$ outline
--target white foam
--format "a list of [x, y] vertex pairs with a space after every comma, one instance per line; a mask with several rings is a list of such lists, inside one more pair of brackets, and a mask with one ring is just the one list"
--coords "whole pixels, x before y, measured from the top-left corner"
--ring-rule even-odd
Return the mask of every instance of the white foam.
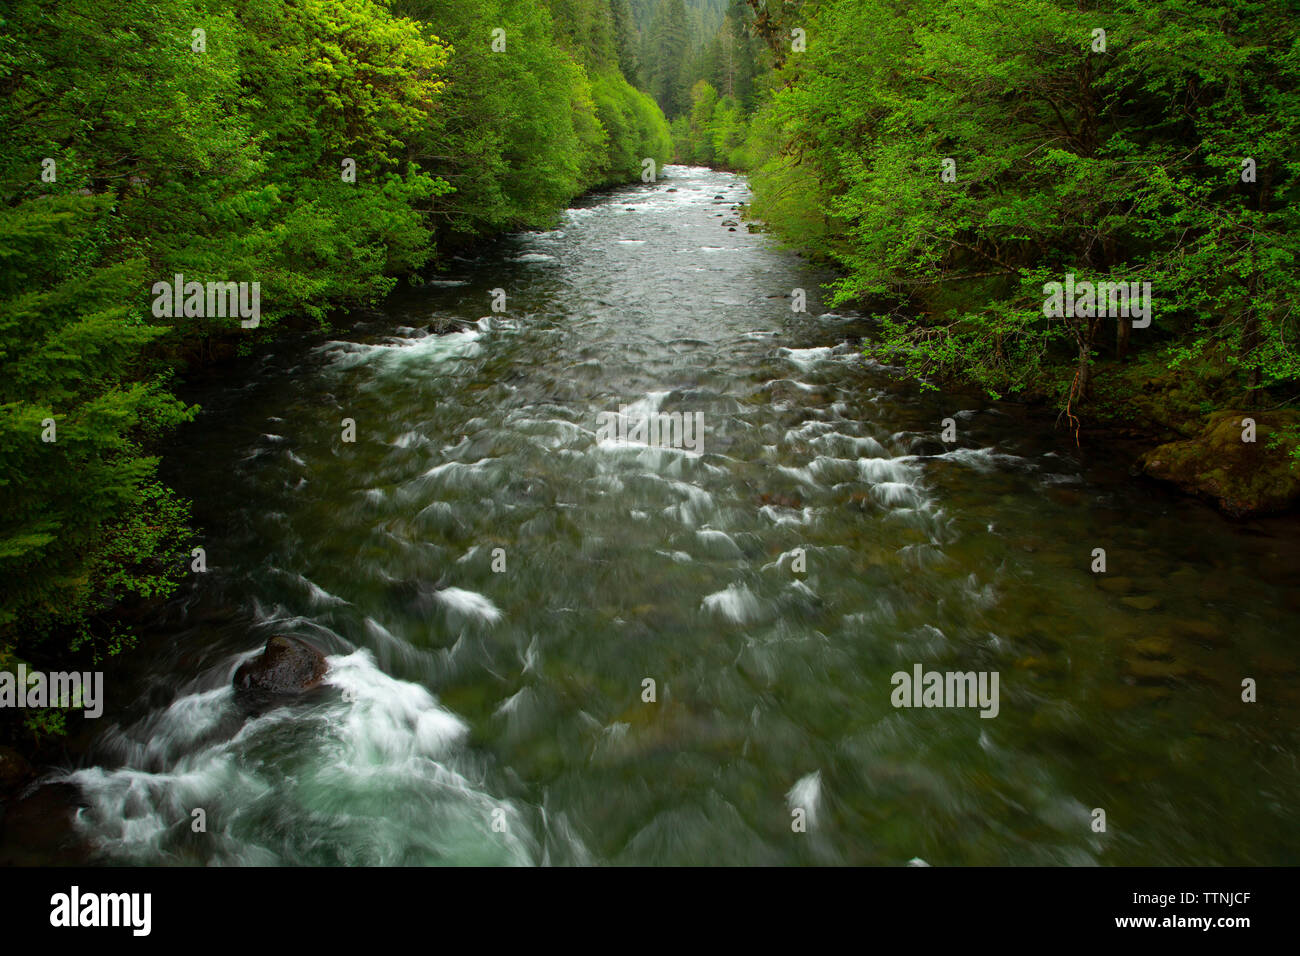
[[904, 483], [916, 478], [917, 471], [910, 458], [872, 458], [861, 458], [857, 462], [857, 468], [861, 479], [870, 483]]
[[372, 363], [384, 368], [403, 369], [410, 365], [424, 366], [434, 362], [476, 356], [482, 351], [478, 340], [482, 334], [476, 330], [464, 330], [441, 335], [431, 335], [417, 339], [405, 339], [387, 344], [370, 344], [342, 341], [329, 341], [316, 350], [328, 357], [336, 368], [345, 370]]
[[987, 473], [992, 471], [999, 465], [1025, 465], [1030, 464], [1026, 460], [1018, 456], [999, 452], [992, 448], [969, 449], [962, 448], [949, 451], [933, 457], [955, 461], [973, 468], [978, 471]]
[[702, 609], [726, 618], [732, 622], [742, 624], [759, 617], [760, 607], [758, 600], [744, 584], [734, 584], [723, 590], [706, 596], [702, 602]]
[[798, 552], [803, 551], [806, 557], [806, 549], [797, 548], [782, 553], [776, 560], [763, 566], [761, 570], [766, 571], [775, 569], [782, 570], [787, 561], [792, 561], [798, 556]]
[[490, 599], [476, 592], [454, 587], [446, 587], [435, 592], [436, 598], [456, 617], [470, 619], [487, 624], [494, 624], [501, 620], [503, 614]]
[[884, 481], [872, 486], [872, 493], [884, 504], [891, 507], [901, 505], [914, 506], [920, 502], [920, 496], [914, 487], [901, 481]]
[[432, 694], [422, 686], [390, 677], [375, 666], [369, 650], [361, 649], [350, 655], [329, 657], [325, 683], [340, 688], [350, 706], [331, 712], [332, 718], [353, 753], [373, 764], [388, 764], [415, 756], [440, 757], [468, 734], [468, 726], [457, 717], [439, 706]]
[[803, 810], [807, 824], [810, 828], [816, 825], [819, 814], [821, 802], [821, 774], [818, 770], [799, 779], [786, 794], [789, 807], [792, 811], [799, 809]]
[[[204, 858], [220, 865], [269, 865], [319, 862], [323, 847], [326, 859], [381, 866], [462, 856], [471, 861], [519, 863], [537, 859], [527, 824], [510, 802], [493, 797], [447, 763], [463, 752], [468, 725], [442, 707], [425, 687], [392, 677], [377, 668], [368, 650], [329, 657], [326, 683], [344, 693], [308, 706], [280, 707], [244, 723], [234, 735], [203, 743], [230, 715], [230, 685], [184, 696], [125, 734], [105, 734], [104, 741], [126, 765], [110, 771], [98, 766], [73, 773], [64, 778], [78, 785], [87, 806], [73, 820], [78, 831], [110, 861], [192, 863], [190, 830], [193, 809], [205, 810]], [[509, 829], [501, 835], [488, 832], [494, 809], [505, 812]], [[150, 736], [150, 750], [128, 746], [131, 737]]]
[[781, 350], [789, 359], [795, 365], [802, 370], [806, 371], [831, 356], [833, 350], [829, 347], [818, 347], [816, 348], [794, 349], [785, 348]]
[[689, 553], [681, 551], [666, 552], [668, 551], [657, 550], [655, 553], [661, 556], [667, 557], [677, 563], [690, 563], [693, 559]]
[[782, 525], [794, 524], [800, 525], [809, 523], [815, 513], [811, 507], [805, 507], [799, 511], [795, 512], [791, 509], [778, 507], [771, 505], [765, 505], [758, 511], [775, 524]]
[[500, 459], [490, 457], [471, 462], [449, 461], [433, 467], [423, 473], [422, 478], [433, 479], [446, 487], [458, 489], [480, 487], [487, 483], [500, 468]]
[[731, 536], [721, 530], [713, 529], [701, 529], [696, 531], [697, 538], [706, 545], [713, 552], [735, 558], [743, 557], [742, 551]]

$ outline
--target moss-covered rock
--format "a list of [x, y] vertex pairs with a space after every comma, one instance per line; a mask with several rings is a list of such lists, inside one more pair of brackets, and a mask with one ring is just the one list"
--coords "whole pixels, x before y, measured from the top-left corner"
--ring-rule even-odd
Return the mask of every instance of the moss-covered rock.
[[[1230, 516], [1241, 517], [1292, 510], [1300, 504], [1300, 467], [1292, 468], [1293, 460], [1286, 444], [1271, 449], [1269, 439], [1278, 430], [1291, 428], [1300, 423], [1300, 414], [1293, 411], [1261, 412], [1228, 410], [1211, 414], [1204, 429], [1195, 437], [1162, 445], [1142, 456], [1139, 463], [1146, 475], [1175, 484], [1183, 490], [1209, 500]], [[1256, 425], [1254, 442], [1243, 441], [1244, 419], [1253, 419]]]

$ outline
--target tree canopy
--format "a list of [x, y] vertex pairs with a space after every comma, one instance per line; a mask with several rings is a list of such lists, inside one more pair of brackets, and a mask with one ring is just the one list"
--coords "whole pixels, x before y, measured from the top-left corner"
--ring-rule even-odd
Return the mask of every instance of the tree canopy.
[[[620, 69], [632, 61], [627, 3], [587, 0], [524, 4], [503, 0], [189, 0], [13, 0], [0, 15], [0, 124], [7, 132], [0, 167], [0, 583], [0, 666], [14, 653], [35, 654], [55, 632], [109, 653], [117, 642], [97, 615], [132, 596], [164, 594], [187, 572], [191, 545], [186, 506], [156, 479], [156, 440], [195, 413], [171, 393], [175, 373], [306, 322], [324, 325], [333, 310], [375, 301], [405, 277], [437, 266], [439, 249], [499, 230], [546, 225], [572, 197], [594, 186], [639, 178], [644, 158], [666, 163], [672, 154], [667, 122], [651, 98], [631, 85]], [[233, 314], [159, 314], [151, 309], [154, 284], [183, 281], [258, 284], [262, 309], [254, 328]]]

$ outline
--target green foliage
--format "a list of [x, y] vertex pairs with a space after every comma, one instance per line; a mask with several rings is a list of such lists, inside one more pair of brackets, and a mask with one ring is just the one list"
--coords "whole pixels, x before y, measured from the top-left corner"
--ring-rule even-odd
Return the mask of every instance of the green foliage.
[[691, 91], [691, 107], [688, 115], [680, 118], [682, 135], [676, 145], [678, 156], [683, 162], [707, 165], [712, 164], [715, 158], [713, 122], [718, 100], [716, 89], [704, 79], [696, 81]]
[[687, 4], [689, 29], [684, 43], [679, 29], [667, 29], [674, 17], [671, 0], [659, 0], [645, 56], [657, 65], [651, 88], [674, 124], [673, 152], [677, 161], [735, 170], [751, 168], [756, 162], [750, 142], [752, 114], [761, 102], [774, 57], [757, 28], [765, 13], [755, 11], [739, 0], [725, 3], [708, 0], [692, 0]]
[[66, 735], [66, 714], [61, 710], [53, 708], [38, 708], [25, 712], [23, 724], [38, 742], [45, 737], [60, 737]]
[[752, 164], [751, 156], [749, 120], [738, 101], [727, 95], [720, 99], [715, 89], [706, 80], [698, 80], [692, 89], [690, 111], [676, 121], [677, 134], [674, 138], [674, 151], [679, 161], [728, 169], [744, 169]]
[[612, 183], [634, 179], [640, 175], [644, 158], [653, 158], [658, 166], [670, 161], [673, 151], [670, 131], [667, 123], [653, 99], [646, 94], [633, 88], [618, 73], [606, 73], [595, 76], [594, 88], [597, 116], [609, 135], [609, 142], [603, 165], [607, 173], [603, 181]]
[[[996, 395], [1023, 391], [1049, 394], [1071, 409], [1087, 398], [1097, 359], [1123, 359], [1130, 348], [1165, 349], [1172, 368], [1208, 358], [1234, 372], [1239, 402], [1253, 403], [1263, 389], [1292, 401], [1300, 371], [1294, 303], [1300, 290], [1296, 136], [1300, 129], [1300, 24], [1279, 5], [1249, 0], [1077, 3], [1064, 0], [925, 0], [910, 4], [824, 0], [804, 5], [808, 52], [786, 56], [748, 138], [757, 213], [794, 244], [835, 261], [842, 270], [834, 300], [867, 302], [887, 319], [877, 353], [900, 359], [918, 375], [967, 377]], [[1124, 318], [1045, 318], [1043, 285], [1068, 273], [1080, 280], [1145, 281], [1152, 286], [1153, 323], [1138, 332]], [[1250, 157], [1258, 171], [1256, 182], [1242, 181], [1243, 161]], [[951, 160], [955, 181], [943, 180], [944, 160]], [[1093, 30], [1106, 30], [1104, 51]]]
[[[412, 147], [422, 168], [450, 184], [453, 190], [431, 206], [433, 220], [455, 234], [477, 234], [511, 228], [545, 226], [572, 197], [593, 186], [639, 177], [643, 157], [665, 162], [672, 156], [666, 121], [645, 95], [631, 86], [619, 71], [617, 24], [606, 0], [554, 0], [548, 5], [514, 3], [509, 0], [395, 0], [394, 9], [427, 23], [453, 50], [446, 66], [447, 88], [439, 98], [431, 122]], [[504, 30], [505, 51], [492, 50], [493, 30]]]
[[144, 454], [148, 444], [193, 414], [166, 390], [166, 377], [142, 361], [141, 352], [167, 329], [145, 323], [139, 306], [147, 276], [147, 264], [138, 259], [104, 265], [94, 264], [109, 206], [103, 198], [51, 195], [0, 211], [0, 257], [13, 265], [0, 275], [0, 506], [0, 645], [38, 641], [57, 627], [73, 627], [128, 595], [164, 594], [177, 580], [176, 549], [186, 523], [184, 508], [152, 479], [157, 460]]
[[[549, 5], [498, 0], [100, 0], [12, 0], [0, 13], [0, 122], [7, 142], [0, 159], [0, 658], [59, 633], [72, 647], [112, 656], [133, 640], [103, 615], [122, 601], [165, 596], [188, 570], [188, 509], [155, 478], [160, 438], [195, 414], [169, 392], [176, 359], [204, 354], [212, 339], [234, 339], [242, 355], [288, 320], [306, 316], [323, 326], [331, 309], [374, 301], [433, 258], [440, 240], [543, 223], [587, 187], [639, 177], [643, 157], [666, 163], [672, 151], [666, 121], [649, 97], [631, 86], [618, 69], [629, 58], [636, 28], [625, 2], [615, 11], [606, 0], [555, 0]], [[238, 316], [154, 317], [152, 289], [179, 273], [188, 281], [259, 283], [262, 322], [256, 331], [240, 329]], [[505, 29], [508, 52], [491, 51], [492, 30]]]
[[645, 60], [650, 91], [667, 117], [674, 118], [687, 108], [689, 91], [688, 60], [691, 45], [683, 0], [659, 0], [647, 41]]

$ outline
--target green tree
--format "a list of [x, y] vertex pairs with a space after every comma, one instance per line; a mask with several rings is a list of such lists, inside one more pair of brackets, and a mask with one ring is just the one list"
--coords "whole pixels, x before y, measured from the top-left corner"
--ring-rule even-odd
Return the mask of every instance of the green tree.
[[689, 107], [688, 93], [689, 82], [686, 74], [690, 49], [685, 7], [682, 0], [660, 0], [655, 12], [654, 19], [647, 39], [646, 70], [650, 91], [667, 117], [671, 120]]
[[[1098, 358], [1124, 359], [1135, 342], [1173, 365], [1206, 361], [1233, 369], [1241, 390], [1280, 389], [1298, 378], [1294, 300], [1297, 291], [1296, 163], [1282, 144], [1295, 138], [1297, 123], [1297, 24], [1274, 5], [1238, 0], [1149, 4], [1120, 0], [1098, 6], [1055, 0], [922, 1], [903, 10], [887, 3], [826, 1], [809, 10], [807, 52], [788, 58], [749, 138], [755, 158], [756, 213], [843, 268], [835, 300], [869, 302], [886, 320], [880, 352], [900, 357], [920, 376], [961, 376], [995, 393], [1046, 393], [1072, 411], [1089, 398]], [[1151, 282], [1154, 323], [1137, 338], [1130, 320], [1094, 315], [1046, 316], [1043, 286], [1070, 273], [1080, 281]], [[1254, 182], [1241, 179], [1247, 157], [1260, 172]]]
[[[672, 149], [663, 113], [620, 74], [617, 20], [607, 0], [555, 0], [553, 8], [500, 0], [218, 0], [12, 0], [0, 14], [0, 123], [7, 135], [0, 162], [0, 659], [45, 648], [56, 631], [102, 651], [119, 646], [106, 613], [124, 599], [162, 595], [188, 572], [187, 509], [155, 477], [160, 441], [194, 413], [169, 392], [174, 373], [215, 355], [250, 349], [286, 322], [326, 322], [331, 309], [376, 300], [458, 235], [544, 223], [584, 188], [637, 176], [644, 156], [666, 162]], [[181, 273], [187, 281], [256, 282], [261, 289], [261, 326], [245, 330], [234, 315], [153, 315], [153, 286]], [[509, 53], [491, 51], [495, 29], [505, 29]]]
[[714, 115], [718, 102], [718, 96], [714, 87], [704, 80], [698, 80], [693, 87], [691, 93], [691, 106], [688, 123], [689, 135], [689, 154], [683, 158], [692, 163], [711, 164], [715, 158], [714, 135]]

